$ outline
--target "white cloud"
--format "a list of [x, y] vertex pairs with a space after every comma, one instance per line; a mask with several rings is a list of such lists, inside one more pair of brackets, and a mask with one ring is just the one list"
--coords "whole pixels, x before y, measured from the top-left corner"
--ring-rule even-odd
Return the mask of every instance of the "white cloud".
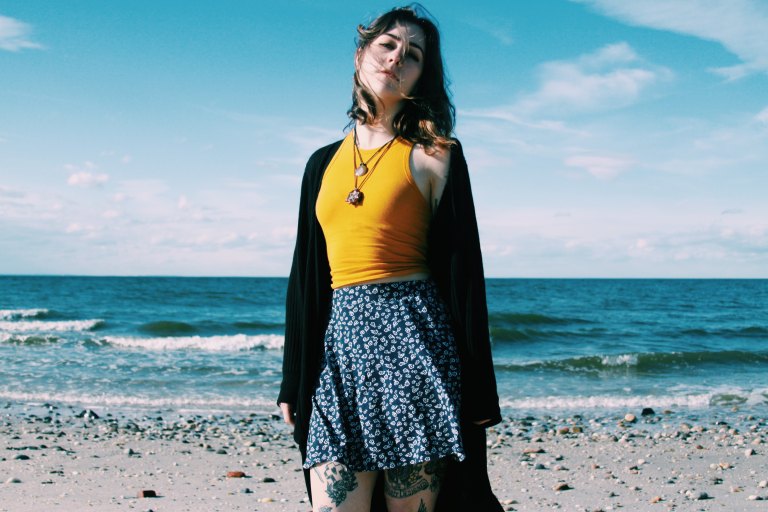
[[181, 210], [186, 209], [189, 205], [188, 198], [184, 195], [180, 195], [177, 202], [177, 208]]
[[768, 72], [768, 4], [761, 0], [732, 0], [728, 1], [716, 0], [648, 0], [631, 2], [624, 0], [572, 0], [590, 5], [602, 13], [630, 24], [675, 32], [717, 42], [739, 58], [741, 62], [733, 66], [717, 68], [710, 70], [731, 80], [738, 79], [755, 72]]
[[764, 109], [755, 116], [755, 120], [762, 123], [766, 125], [768, 125], [768, 107]]
[[538, 90], [521, 98], [512, 108], [513, 111], [524, 113], [576, 111], [590, 111], [624, 107], [636, 102], [644, 92], [652, 86], [670, 78], [673, 74], [667, 69], [643, 63], [634, 51], [627, 43], [622, 42], [605, 46], [592, 53], [583, 55], [574, 60], [566, 61], [554, 61], [542, 64], [539, 69], [540, 85]]
[[569, 166], [583, 168], [593, 176], [600, 179], [608, 179], [613, 178], [630, 167], [633, 162], [629, 159], [595, 155], [577, 155], [566, 158], [564, 163]]
[[68, 184], [72, 186], [80, 186], [84, 187], [99, 186], [105, 183], [109, 180], [109, 176], [106, 174], [96, 174], [85, 171], [79, 171], [70, 175], [68, 179]]
[[32, 28], [27, 24], [12, 18], [0, 15], [0, 49], [15, 52], [24, 49], [30, 49], [43, 48], [40, 44], [33, 42], [29, 37]]
[[477, 19], [469, 20], [468, 24], [472, 27], [485, 33], [506, 47], [514, 43], [514, 39], [511, 34], [512, 23], [501, 21], [497, 15], [493, 19]]

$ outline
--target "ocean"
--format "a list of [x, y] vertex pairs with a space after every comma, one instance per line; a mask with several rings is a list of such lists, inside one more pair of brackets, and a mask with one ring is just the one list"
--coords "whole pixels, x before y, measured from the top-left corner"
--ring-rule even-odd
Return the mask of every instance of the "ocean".
[[[285, 278], [76, 277], [63, 276], [0, 276], [0, 403], [19, 404], [63, 403], [79, 407], [125, 411], [234, 412], [277, 412], [275, 401], [280, 380], [284, 324]], [[601, 414], [653, 408], [717, 413], [734, 409], [764, 412], [768, 402], [768, 280], [574, 279], [487, 279], [489, 318], [497, 380], [504, 414], [515, 416], [545, 412], [556, 414]]]

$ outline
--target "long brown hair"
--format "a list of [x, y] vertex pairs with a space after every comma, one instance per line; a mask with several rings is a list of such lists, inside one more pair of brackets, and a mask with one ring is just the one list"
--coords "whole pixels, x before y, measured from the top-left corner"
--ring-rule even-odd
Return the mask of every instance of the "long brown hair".
[[[423, 7], [418, 4], [412, 4], [408, 6], [396, 8], [379, 16], [367, 26], [358, 26], [357, 50], [360, 55], [365, 51], [374, 39], [399, 24], [410, 23], [421, 28], [425, 35], [424, 63], [420, 77], [410, 94], [403, 99], [404, 104], [393, 120], [394, 129], [396, 134], [415, 144], [421, 144], [428, 148], [435, 146], [447, 147], [453, 144], [451, 136], [455, 122], [455, 109], [449, 95], [440, 47], [440, 37], [437, 25]], [[347, 112], [352, 124], [358, 121], [364, 124], [371, 124], [376, 120], [377, 112], [374, 94], [360, 80], [356, 64], [353, 82], [352, 106]]]

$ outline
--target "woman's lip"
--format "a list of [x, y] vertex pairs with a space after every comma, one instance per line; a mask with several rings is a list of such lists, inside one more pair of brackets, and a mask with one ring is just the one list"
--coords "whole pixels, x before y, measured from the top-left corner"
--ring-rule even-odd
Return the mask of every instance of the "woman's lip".
[[390, 71], [386, 70], [382, 70], [381, 73], [386, 76], [394, 80], [398, 80], [398, 79], [397, 75]]

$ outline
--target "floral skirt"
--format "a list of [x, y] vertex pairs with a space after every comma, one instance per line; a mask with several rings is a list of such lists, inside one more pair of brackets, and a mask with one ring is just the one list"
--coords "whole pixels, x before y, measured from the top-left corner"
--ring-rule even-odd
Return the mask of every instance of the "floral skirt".
[[334, 290], [329, 324], [325, 336], [325, 358], [318, 385], [313, 396], [305, 468], [324, 462], [340, 461], [353, 471], [373, 471], [415, 464], [452, 455], [458, 460], [465, 459], [459, 424], [460, 377], [459, 360], [447, 310], [431, 280], [375, 284], [364, 284]]

